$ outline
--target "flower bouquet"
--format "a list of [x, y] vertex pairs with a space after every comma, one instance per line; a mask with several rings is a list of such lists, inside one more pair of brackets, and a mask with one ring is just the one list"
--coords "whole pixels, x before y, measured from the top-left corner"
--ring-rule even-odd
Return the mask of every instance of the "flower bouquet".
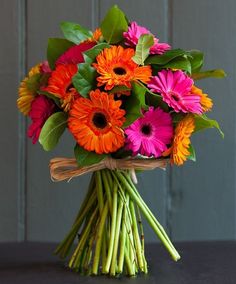
[[32, 120], [27, 133], [35, 144], [38, 140], [45, 151], [53, 150], [66, 128], [70, 132], [76, 143], [74, 150], [75, 158], [55, 158], [50, 161], [51, 178], [56, 181], [67, 180], [86, 173], [93, 172], [88, 191], [69, 233], [57, 248], [56, 253], [62, 258], [68, 257], [69, 268], [82, 274], [107, 274], [113, 276], [123, 273], [132, 277], [139, 272], [148, 273], [148, 266], [145, 256], [144, 234], [141, 216], [145, 218], [173, 259], [177, 261], [180, 257], [163, 228], [143, 200], [135, 186], [137, 182], [136, 173], [140, 171], [166, 167], [168, 163], [181, 165], [187, 160], [195, 160], [195, 152], [190, 140], [192, 134], [202, 129], [215, 127], [222, 133], [217, 122], [207, 117], [205, 113], [212, 109], [212, 100], [199, 88], [195, 85], [195, 80], [207, 77], [221, 77], [225, 75], [223, 70], [201, 71], [203, 63], [203, 53], [197, 50], [185, 51], [181, 49], [171, 49], [170, 45], [162, 42], [147, 29], [134, 22], [129, 22], [124, 14], [117, 6], [113, 6], [106, 15], [99, 28], [92, 32], [76, 23], [64, 22], [60, 25], [65, 38], [50, 38], [48, 42], [47, 60], [33, 67], [26, 78], [20, 84], [17, 104], [20, 111]]

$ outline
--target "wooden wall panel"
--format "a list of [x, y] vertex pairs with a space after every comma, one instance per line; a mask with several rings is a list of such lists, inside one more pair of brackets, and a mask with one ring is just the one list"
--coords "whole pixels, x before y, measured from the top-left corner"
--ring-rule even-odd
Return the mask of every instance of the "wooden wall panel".
[[16, 106], [18, 75], [18, 59], [17, 12], [17, 1], [11, 1], [3, 0], [1, 3], [0, 30], [1, 37], [0, 52], [0, 84], [1, 88], [0, 95], [1, 100], [0, 107], [0, 120], [1, 138], [0, 157], [1, 161], [0, 166], [0, 178], [1, 182], [0, 189], [0, 241], [13, 241], [17, 240], [18, 219], [17, 216], [17, 178], [18, 172], [17, 168], [18, 154], [17, 155], [18, 147], [18, 114]]
[[235, 94], [236, 62], [235, 56], [236, 44], [236, 23], [235, 18], [236, 2], [232, 0], [223, 2], [219, 0], [206, 0], [193, 1], [184, 0], [180, 1], [173, 1], [172, 13], [172, 32], [174, 46], [186, 49], [196, 48], [205, 52], [206, 68], [224, 68], [228, 74], [227, 78], [222, 80], [210, 79], [199, 81], [198, 85], [212, 97], [215, 103], [214, 110], [208, 115], [219, 120], [226, 137], [223, 141], [216, 130], [210, 130], [206, 133], [202, 133], [193, 139], [197, 152], [197, 163], [190, 163], [180, 168], [174, 170], [171, 183], [172, 203], [171, 225], [173, 237], [177, 240], [227, 239], [235, 239], [235, 136], [235, 112], [236, 98]]

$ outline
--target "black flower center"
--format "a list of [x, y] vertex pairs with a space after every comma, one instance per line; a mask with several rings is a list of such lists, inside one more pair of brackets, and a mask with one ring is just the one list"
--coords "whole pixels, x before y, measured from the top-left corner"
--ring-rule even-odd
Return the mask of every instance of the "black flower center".
[[120, 67], [117, 67], [113, 69], [114, 73], [117, 75], [125, 75], [126, 74], [126, 70], [124, 68]]
[[148, 136], [151, 135], [152, 131], [151, 125], [147, 124], [145, 124], [141, 127], [141, 131], [144, 135]]
[[98, 128], [102, 129], [106, 127], [108, 123], [107, 122], [106, 116], [102, 113], [95, 113], [92, 120], [94, 125]]
[[179, 101], [179, 97], [178, 94], [177, 94], [173, 92], [172, 94], [171, 92], [172, 99], [176, 101], [177, 103]]

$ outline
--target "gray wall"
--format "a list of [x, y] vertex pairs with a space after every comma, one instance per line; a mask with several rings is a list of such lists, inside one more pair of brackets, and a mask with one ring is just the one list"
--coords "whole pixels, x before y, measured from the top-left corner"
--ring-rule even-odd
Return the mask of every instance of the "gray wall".
[[[39, 241], [59, 241], [69, 228], [86, 190], [89, 176], [84, 176], [69, 183], [52, 183], [49, 176], [48, 163], [50, 158], [56, 156], [72, 156], [73, 142], [69, 135], [64, 138], [56, 150], [49, 154], [44, 152], [39, 145], [33, 146], [29, 140], [25, 139], [25, 130], [28, 124], [23, 117], [17, 113], [15, 102], [17, 95], [17, 84], [29, 68], [44, 59], [48, 37], [60, 36], [59, 23], [64, 20], [77, 22], [91, 28], [95, 28], [107, 9], [115, 2], [126, 12], [130, 19], [134, 19], [154, 32], [164, 41], [168, 41], [174, 48], [179, 47], [186, 49], [196, 48], [206, 52], [206, 68], [224, 67], [229, 76], [224, 80], [209, 80], [199, 83], [216, 102], [212, 116], [218, 119], [225, 133], [223, 141], [214, 129], [193, 138], [197, 151], [197, 163], [188, 162], [184, 167], [168, 169], [167, 173], [159, 170], [148, 172], [139, 176], [139, 185], [142, 195], [174, 240], [236, 239], [235, 188], [235, 111], [236, 95], [235, 77], [236, 23], [235, 16], [236, 4], [234, 0], [221, 1], [217, 0], [169, 0], [127, 0], [108, 1], [84, 0], [1, 0], [0, 19], [1, 42], [0, 47], [0, 83], [1, 89], [0, 122], [1, 126], [0, 169], [1, 184], [0, 191], [0, 241], [20, 241], [24, 240]], [[157, 239], [147, 227], [146, 237], [150, 242]]]

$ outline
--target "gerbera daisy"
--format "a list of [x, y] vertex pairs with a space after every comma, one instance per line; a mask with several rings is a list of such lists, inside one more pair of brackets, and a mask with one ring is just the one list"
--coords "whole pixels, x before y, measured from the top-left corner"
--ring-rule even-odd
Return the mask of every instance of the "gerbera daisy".
[[58, 58], [55, 64], [57, 65], [66, 64], [78, 64], [84, 62], [83, 52], [87, 50], [92, 48], [95, 44], [94, 42], [84, 42], [77, 45], [75, 45], [71, 47], [64, 53]]
[[199, 95], [200, 97], [200, 102], [203, 112], [206, 112], [211, 110], [213, 105], [213, 103], [211, 99], [212, 98], [209, 98], [207, 94], [204, 94], [202, 90], [194, 85], [193, 85], [191, 89], [191, 93], [194, 94]]
[[160, 108], [153, 109], [155, 108], [149, 106], [149, 110], [144, 113], [144, 116], [138, 119], [127, 128], [126, 127], [125, 133], [127, 136], [126, 141], [127, 145], [127, 149], [131, 150], [134, 155], [141, 154], [148, 157], [152, 156], [156, 157], [160, 157], [165, 150], [167, 149], [167, 145], [170, 144], [173, 136], [173, 131], [172, 120], [170, 114], [165, 112]]
[[38, 74], [40, 74], [41, 70], [41, 64], [37, 64], [39, 65], [34, 66], [29, 72], [27, 77], [24, 78], [20, 84], [19, 91], [18, 89], [19, 97], [17, 100], [17, 104], [18, 108], [24, 115], [28, 115], [31, 108], [31, 103], [34, 99], [37, 93], [38, 87], [40, 86], [32, 86], [32, 84], [28, 84], [32, 77]]
[[162, 95], [163, 99], [169, 106], [173, 108], [176, 113], [181, 111], [185, 113], [192, 112], [190, 113], [202, 114], [202, 108], [200, 102], [200, 97], [198, 94], [190, 93], [193, 85], [193, 80], [189, 77], [181, 70], [174, 71], [170, 70], [161, 70], [157, 75], [152, 77], [148, 85], [151, 91], [159, 93]]
[[38, 141], [42, 127], [48, 118], [55, 110], [55, 105], [53, 101], [42, 95], [38, 95], [32, 102], [31, 105], [31, 109], [29, 113], [29, 117], [31, 118], [32, 122], [28, 129], [27, 133], [28, 137], [32, 138], [33, 145], [34, 144]]
[[89, 151], [94, 151], [99, 154], [115, 152], [124, 145], [124, 133], [121, 127], [125, 120], [125, 110], [120, 109], [121, 103], [120, 99], [115, 101], [113, 95], [110, 95], [98, 89], [90, 92], [90, 99], [81, 97], [75, 100], [69, 113], [68, 128], [75, 138], [77, 143]]
[[175, 132], [173, 143], [171, 147], [162, 155], [165, 156], [169, 156], [170, 154], [172, 164], [181, 165], [186, 161], [188, 156], [190, 155], [189, 148], [191, 142], [190, 141], [190, 137], [194, 131], [195, 125], [194, 119], [193, 115], [189, 114], [185, 117], [185, 118], [178, 123]]
[[[130, 27], [129, 25], [128, 31], [123, 33], [123, 34], [125, 38], [125, 44], [129, 46], [134, 47], [136, 46], [141, 35], [146, 34], [151, 34], [151, 32], [147, 29], [144, 27], [140, 26], [135, 22], [131, 22]], [[154, 44], [150, 49], [150, 53], [153, 54], [162, 54], [164, 53], [171, 48], [169, 44], [165, 43], [160, 43], [158, 38], [154, 37]]]
[[75, 98], [79, 96], [79, 95], [74, 87], [73, 88], [72, 81], [72, 77], [76, 74], [77, 70], [77, 66], [73, 64], [65, 64], [67, 65], [62, 64], [55, 67], [57, 68], [52, 72], [50, 77], [48, 81], [48, 85], [44, 90], [52, 94], [60, 99], [63, 107], [66, 112], [70, 109], [71, 104]]
[[109, 48], [105, 48], [96, 58], [98, 62], [93, 64], [100, 76], [97, 77], [98, 85], [99, 86], [105, 85], [105, 90], [110, 90], [114, 87], [120, 85], [127, 86], [125, 87], [131, 88], [131, 82], [134, 81], [139, 80], [145, 83], [149, 81], [151, 74], [151, 66], [144, 66], [140, 67], [131, 59], [134, 55], [135, 51], [130, 48], [125, 49], [121, 46], [112, 46]]

